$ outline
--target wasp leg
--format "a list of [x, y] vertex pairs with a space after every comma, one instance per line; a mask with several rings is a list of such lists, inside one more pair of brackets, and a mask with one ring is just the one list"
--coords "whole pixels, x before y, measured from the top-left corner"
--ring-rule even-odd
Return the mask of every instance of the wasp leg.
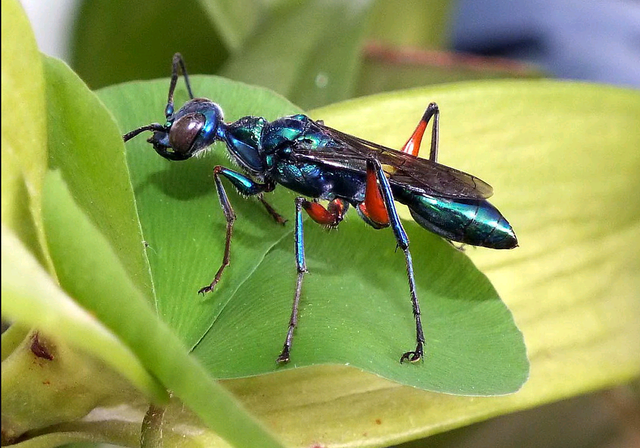
[[384, 228], [390, 226], [389, 216], [379, 187], [375, 170], [371, 164], [367, 164], [367, 168], [365, 192], [365, 200], [361, 203], [357, 205], [357, 210], [361, 218], [369, 225], [376, 229]]
[[265, 200], [263, 194], [259, 194], [258, 196], [258, 200], [262, 203], [265, 208], [270, 215], [278, 224], [283, 225], [287, 222], [287, 219], [280, 215], [270, 203]]
[[402, 148], [401, 151], [418, 157], [418, 155], [423, 136], [429, 122], [432, 117], [434, 118], [432, 129], [432, 134], [429, 161], [437, 162], [438, 149], [439, 143], [439, 108], [436, 103], [432, 102], [428, 106], [412, 135]]
[[395, 207], [394, 200], [390, 185], [388, 180], [379, 161], [370, 158], [367, 162], [367, 173], [374, 172], [379, 186], [379, 190], [386, 209], [389, 224], [393, 231], [398, 246], [403, 250], [405, 257], [407, 275], [412, 305], [416, 326], [416, 338], [417, 344], [415, 350], [404, 353], [400, 360], [401, 363], [407, 360], [414, 362], [419, 360], [423, 357], [425, 340], [421, 320], [421, 314], [416, 289], [412, 258], [409, 248], [409, 239], [402, 225]]
[[294, 331], [297, 325], [299, 305], [304, 274], [307, 272], [304, 249], [304, 238], [303, 231], [302, 210], [304, 209], [311, 218], [316, 222], [322, 225], [332, 228], [337, 226], [343, 219], [349, 204], [338, 198], [331, 200], [326, 208], [319, 203], [314, 201], [309, 201], [302, 197], [297, 197], [295, 201], [296, 208], [294, 237], [295, 239], [295, 247], [296, 263], [298, 275], [297, 280], [291, 315], [283, 349], [281, 353], [276, 360], [277, 363], [285, 363], [289, 361]]
[[190, 99], [194, 99], [188, 75], [184, 61], [180, 53], [175, 53], [172, 60], [172, 72], [167, 103], [165, 110], [165, 116], [167, 119], [174, 114], [174, 102], [173, 98], [175, 89], [180, 72], [182, 72], [189, 95]]
[[466, 248], [466, 244], [462, 243], [461, 243], [458, 245], [456, 245], [454, 241], [450, 240], [447, 239], [446, 241], [454, 248], [458, 251], [461, 252], [465, 252]]
[[294, 330], [297, 325], [299, 303], [300, 299], [303, 277], [307, 271], [304, 250], [304, 241], [302, 215], [303, 203], [308, 201], [300, 196], [295, 199], [295, 219], [294, 240], [297, 271], [298, 273], [296, 287], [288, 329], [282, 351], [276, 360], [277, 363], [287, 363], [290, 359], [290, 352], [292, 344], [293, 334]]
[[201, 294], [211, 292], [219, 281], [225, 268], [230, 264], [230, 247], [233, 230], [233, 226], [236, 216], [221, 180], [221, 175], [229, 180], [240, 193], [246, 196], [262, 194], [269, 186], [264, 184], [260, 184], [242, 174], [221, 166], [216, 166], [213, 171], [217, 195], [226, 220], [226, 235], [225, 246], [222, 263], [215, 275], [212, 282], [198, 291]]
[[303, 198], [300, 198], [302, 207], [313, 220], [319, 224], [331, 228], [335, 228], [343, 219], [349, 204], [341, 199], [337, 198], [329, 202], [326, 208], [316, 201], [309, 201]]
[[279, 214], [271, 204], [264, 199], [264, 192], [270, 192], [274, 190], [276, 186], [275, 182], [268, 181], [264, 184], [264, 188], [263, 193], [258, 194], [258, 199], [263, 205], [267, 211], [278, 224], [284, 225], [287, 221], [283, 216]]

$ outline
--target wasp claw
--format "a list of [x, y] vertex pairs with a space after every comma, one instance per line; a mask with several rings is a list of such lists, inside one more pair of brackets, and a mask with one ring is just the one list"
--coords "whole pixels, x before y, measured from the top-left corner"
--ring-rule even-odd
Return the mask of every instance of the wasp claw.
[[410, 351], [403, 354], [400, 360], [400, 363], [402, 363], [406, 360], [413, 363], [423, 359], [423, 345], [420, 341], [417, 346], [415, 351]]
[[289, 362], [290, 358], [289, 347], [285, 346], [283, 349], [282, 353], [280, 354], [276, 360], [277, 365], [278, 364], [285, 364]]
[[209, 292], [212, 292], [215, 286], [215, 284], [211, 284], [202, 288], [197, 293], [203, 295]]

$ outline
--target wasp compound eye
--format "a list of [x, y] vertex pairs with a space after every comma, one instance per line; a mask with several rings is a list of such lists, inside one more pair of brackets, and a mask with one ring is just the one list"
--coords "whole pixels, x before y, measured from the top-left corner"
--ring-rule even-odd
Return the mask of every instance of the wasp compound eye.
[[200, 113], [193, 113], [182, 116], [173, 123], [169, 135], [169, 142], [174, 151], [186, 155], [191, 155], [190, 153], [195, 149], [194, 144], [198, 136], [206, 121], [206, 117]]

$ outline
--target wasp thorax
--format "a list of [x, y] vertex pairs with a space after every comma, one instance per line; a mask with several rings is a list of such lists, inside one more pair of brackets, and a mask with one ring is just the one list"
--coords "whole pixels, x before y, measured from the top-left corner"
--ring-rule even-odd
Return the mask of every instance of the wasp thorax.
[[189, 153], [191, 150], [193, 145], [206, 121], [206, 117], [200, 113], [190, 113], [178, 118], [172, 125], [169, 134], [169, 141], [171, 146], [175, 152], [184, 153]]

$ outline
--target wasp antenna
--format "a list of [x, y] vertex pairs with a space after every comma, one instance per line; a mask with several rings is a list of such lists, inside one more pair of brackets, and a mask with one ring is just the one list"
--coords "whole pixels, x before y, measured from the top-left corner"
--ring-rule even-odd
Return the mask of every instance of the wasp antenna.
[[153, 123], [148, 125], [135, 129], [123, 135], [123, 141], [126, 142], [135, 137], [141, 133], [147, 131], [165, 131], [164, 127], [158, 123]]

